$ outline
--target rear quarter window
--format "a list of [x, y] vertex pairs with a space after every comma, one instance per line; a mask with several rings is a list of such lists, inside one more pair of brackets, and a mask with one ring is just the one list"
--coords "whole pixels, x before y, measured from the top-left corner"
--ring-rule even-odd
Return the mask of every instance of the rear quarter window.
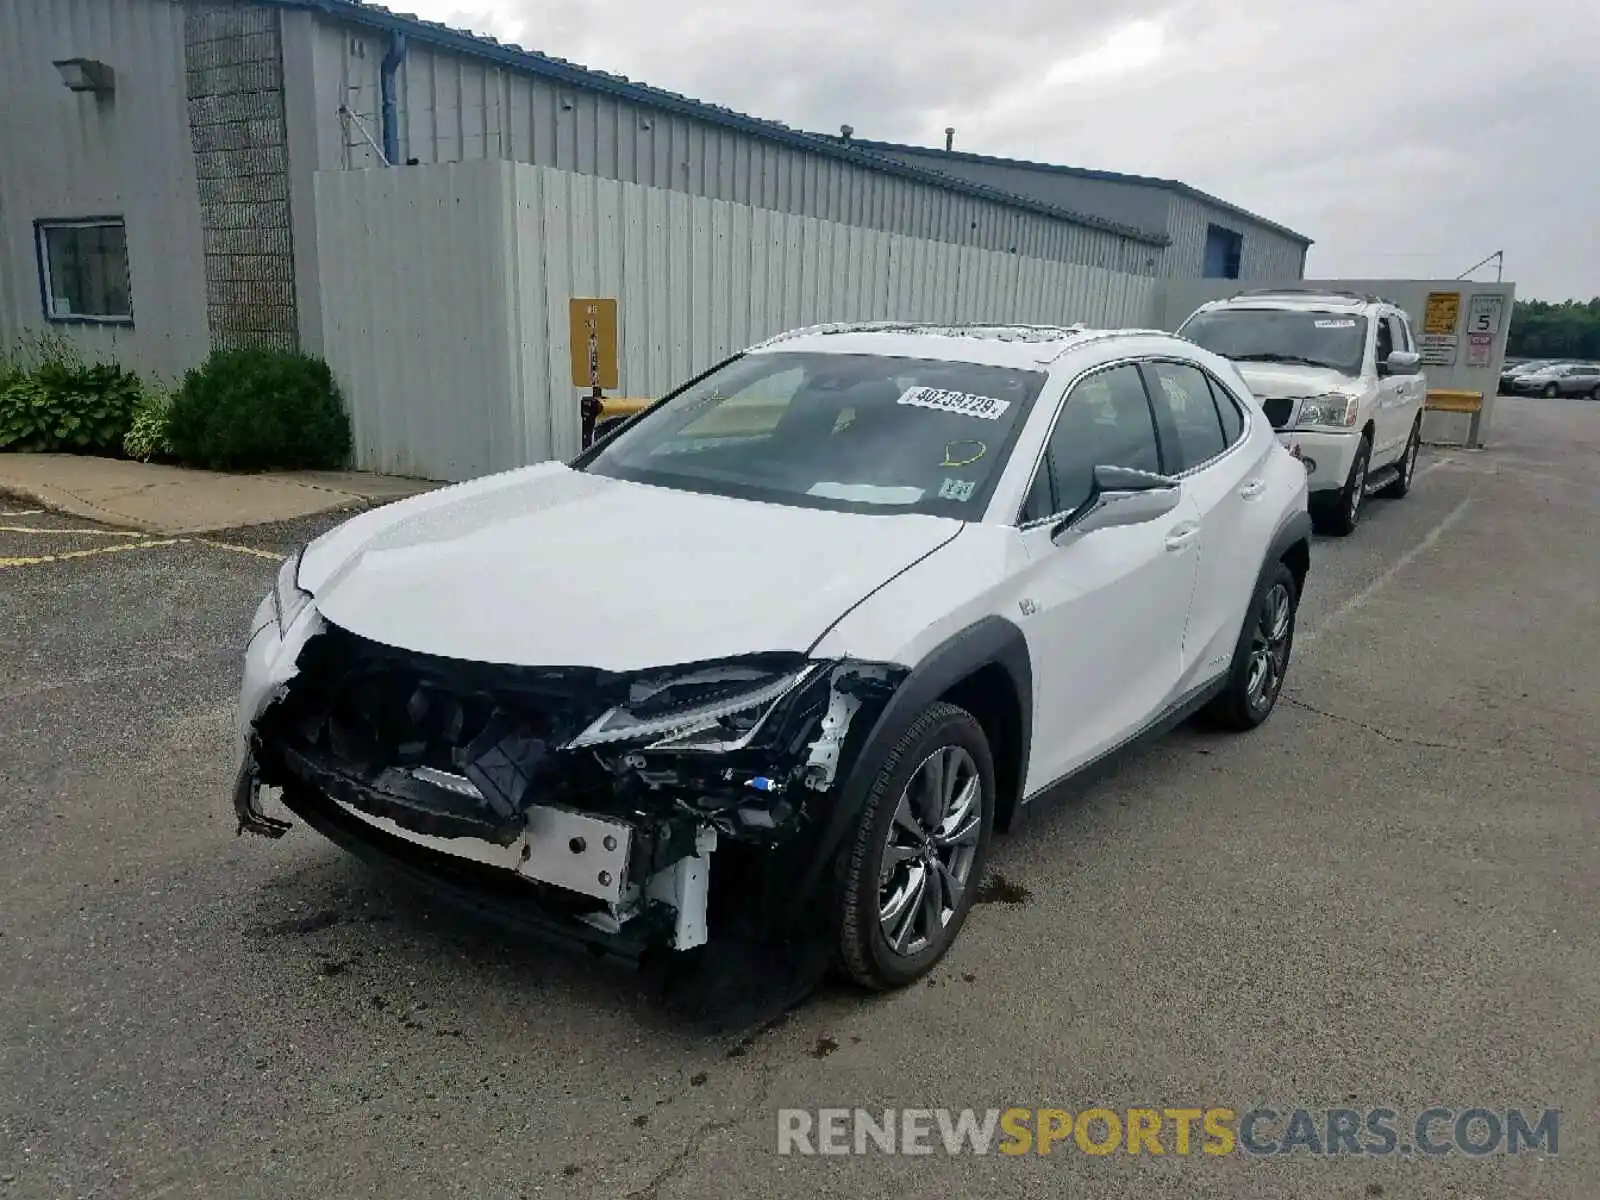
[[1213, 376], [1207, 374], [1206, 378], [1212, 392], [1224, 432], [1225, 444], [1230, 446], [1239, 439], [1243, 432], [1245, 423], [1243, 414], [1237, 402], [1225, 386]]

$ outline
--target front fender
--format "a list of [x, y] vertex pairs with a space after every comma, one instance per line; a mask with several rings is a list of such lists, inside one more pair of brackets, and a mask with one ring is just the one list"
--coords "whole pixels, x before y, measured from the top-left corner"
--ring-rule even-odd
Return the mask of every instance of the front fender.
[[872, 786], [893, 748], [923, 710], [986, 667], [999, 666], [1015, 690], [1020, 719], [1018, 780], [1025, 778], [1031, 740], [1033, 683], [1031, 660], [1022, 631], [1011, 622], [991, 614], [941, 642], [915, 666], [901, 682], [864, 733], [850, 739], [847, 771], [843, 772], [837, 800], [794, 883], [791, 914], [818, 898], [817, 890], [865, 808]]

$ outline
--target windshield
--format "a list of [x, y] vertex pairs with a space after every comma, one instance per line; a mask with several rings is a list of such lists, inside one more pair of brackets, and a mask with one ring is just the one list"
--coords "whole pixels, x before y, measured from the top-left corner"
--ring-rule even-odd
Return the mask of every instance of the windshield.
[[1012, 444], [1047, 376], [1040, 372], [938, 360], [852, 354], [774, 352], [745, 355], [712, 372], [604, 443], [580, 468], [596, 474], [690, 491], [852, 512], [910, 512], [977, 519], [986, 505]]
[[1368, 322], [1366, 317], [1347, 314], [1301, 310], [1221, 309], [1195, 314], [1179, 331], [1180, 335], [1213, 352], [1238, 362], [1282, 362], [1330, 368], [1349, 375], [1360, 375], [1364, 356]]

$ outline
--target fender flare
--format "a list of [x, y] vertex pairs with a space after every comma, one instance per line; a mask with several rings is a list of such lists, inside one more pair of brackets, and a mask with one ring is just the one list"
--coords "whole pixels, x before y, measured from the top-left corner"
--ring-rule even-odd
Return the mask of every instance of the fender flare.
[[1309, 551], [1312, 540], [1313, 525], [1308, 510], [1297, 509], [1281, 522], [1271, 540], [1258, 577], [1258, 584], [1272, 566], [1281, 560], [1292, 546], [1303, 541], [1306, 545], [1309, 559]]
[[812, 896], [865, 806], [871, 787], [891, 749], [924, 709], [955, 686], [986, 667], [1000, 666], [1015, 690], [1019, 716], [1019, 788], [1026, 777], [1032, 734], [1032, 665], [1027, 643], [1019, 626], [1004, 618], [990, 614], [952, 635], [923, 657], [894, 691], [859, 744], [828, 819], [816, 839], [792, 894], [791, 916]]

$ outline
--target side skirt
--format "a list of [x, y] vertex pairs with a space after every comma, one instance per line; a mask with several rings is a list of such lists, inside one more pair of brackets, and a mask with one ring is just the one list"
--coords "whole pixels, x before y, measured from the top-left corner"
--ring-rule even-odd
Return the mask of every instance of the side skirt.
[[1039, 802], [1056, 802], [1070, 792], [1105, 774], [1130, 754], [1167, 733], [1195, 714], [1226, 687], [1230, 673], [1226, 671], [1181, 696], [1145, 725], [1095, 758], [1054, 781], [1041, 787], [1023, 799], [1020, 809], [1030, 808]]

